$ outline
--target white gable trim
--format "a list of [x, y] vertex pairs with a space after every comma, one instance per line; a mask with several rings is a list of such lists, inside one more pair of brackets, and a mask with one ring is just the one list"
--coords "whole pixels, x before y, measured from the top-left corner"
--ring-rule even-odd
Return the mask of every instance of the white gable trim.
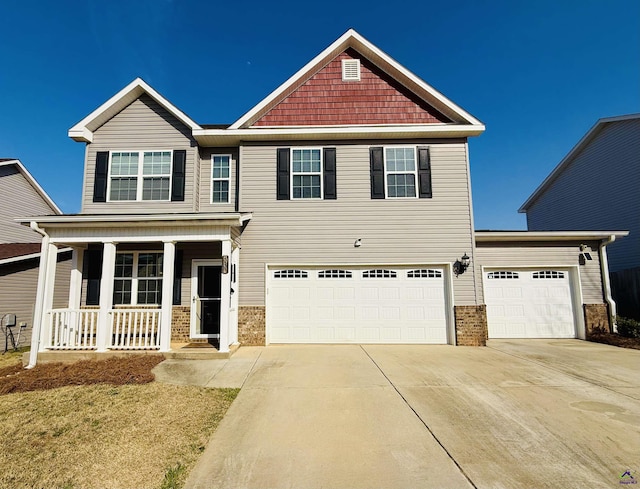
[[529, 208], [547, 189], [551, 184], [564, 170], [583, 149], [592, 141], [605, 125], [609, 123], [636, 119], [640, 119], [640, 113], [631, 114], [606, 118], [601, 118], [571, 150], [552, 171], [521, 206], [518, 210], [519, 213], [526, 213]]
[[79, 122], [69, 129], [68, 134], [70, 138], [80, 142], [92, 142], [93, 136], [93, 132], [115, 115], [143, 94], [147, 94], [171, 114], [192, 130], [199, 129], [201, 127], [166, 99], [140, 78], [136, 78], [132, 82]]
[[354, 30], [350, 29], [297, 72], [248, 112], [229, 127], [229, 129], [238, 129], [249, 126], [261, 114], [274, 106], [283, 98], [294, 90], [300, 81], [309, 77], [329, 61], [349, 47], [356, 49], [361, 54], [444, 114], [459, 123], [482, 126], [480, 121], [445, 97], [443, 95], [368, 41]]
[[15, 165], [28, 182], [36, 191], [56, 214], [61, 215], [62, 211], [48, 195], [26, 168], [19, 160], [15, 159], [16, 160], [11, 160], [0, 162], [0, 166]]

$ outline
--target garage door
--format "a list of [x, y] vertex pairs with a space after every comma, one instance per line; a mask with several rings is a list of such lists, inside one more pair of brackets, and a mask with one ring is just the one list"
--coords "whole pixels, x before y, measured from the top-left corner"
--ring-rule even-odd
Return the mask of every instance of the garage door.
[[489, 338], [572, 338], [576, 336], [572, 300], [570, 274], [567, 270], [495, 270], [484, 272], [484, 286]]
[[268, 342], [274, 343], [447, 343], [447, 336], [443, 269], [427, 267], [338, 267], [312, 268], [280, 267], [268, 269], [267, 298], [267, 316]]

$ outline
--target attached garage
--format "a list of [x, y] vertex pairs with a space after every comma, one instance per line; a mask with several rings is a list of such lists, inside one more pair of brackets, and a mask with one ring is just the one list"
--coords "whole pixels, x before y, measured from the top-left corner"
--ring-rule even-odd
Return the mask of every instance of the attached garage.
[[446, 275], [444, 267], [420, 266], [348, 266], [306, 267], [284, 266], [267, 268], [267, 343], [355, 343], [444, 344], [448, 343]]
[[491, 269], [483, 271], [485, 301], [487, 309], [488, 338], [576, 338], [576, 326], [572, 275], [570, 269]]

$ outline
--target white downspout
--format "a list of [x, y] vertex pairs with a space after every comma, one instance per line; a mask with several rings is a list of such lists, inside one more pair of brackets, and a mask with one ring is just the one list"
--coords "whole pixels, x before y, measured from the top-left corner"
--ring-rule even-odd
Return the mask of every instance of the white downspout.
[[604, 296], [605, 300], [609, 306], [609, 319], [613, 332], [617, 332], [617, 326], [616, 322], [617, 308], [616, 304], [612, 297], [611, 292], [606, 246], [614, 242], [616, 238], [615, 234], [610, 236], [608, 239], [601, 242], [599, 249], [601, 271], [604, 289]]
[[44, 288], [44, 284], [46, 280], [46, 276], [48, 255], [49, 236], [44, 229], [39, 227], [36, 221], [30, 221], [30, 228], [42, 236], [42, 240], [39, 264], [39, 271], [34, 312], [30, 354], [29, 357], [29, 363], [25, 368], [30, 369], [36, 366], [40, 342]]

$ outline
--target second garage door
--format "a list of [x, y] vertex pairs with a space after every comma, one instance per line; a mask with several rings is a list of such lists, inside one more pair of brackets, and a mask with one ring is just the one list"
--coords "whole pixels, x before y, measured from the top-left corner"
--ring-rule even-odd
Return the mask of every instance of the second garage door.
[[280, 267], [267, 269], [267, 316], [268, 342], [276, 343], [447, 343], [447, 326], [445, 300], [445, 276], [443, 268], [423, 267]]
[[572, 300], [570, 275], [568, 270], [502, 270], [484, 271], [484, 289], [487, 312], [488, 330], [489, 338], [574, 338], [576, 334]]

